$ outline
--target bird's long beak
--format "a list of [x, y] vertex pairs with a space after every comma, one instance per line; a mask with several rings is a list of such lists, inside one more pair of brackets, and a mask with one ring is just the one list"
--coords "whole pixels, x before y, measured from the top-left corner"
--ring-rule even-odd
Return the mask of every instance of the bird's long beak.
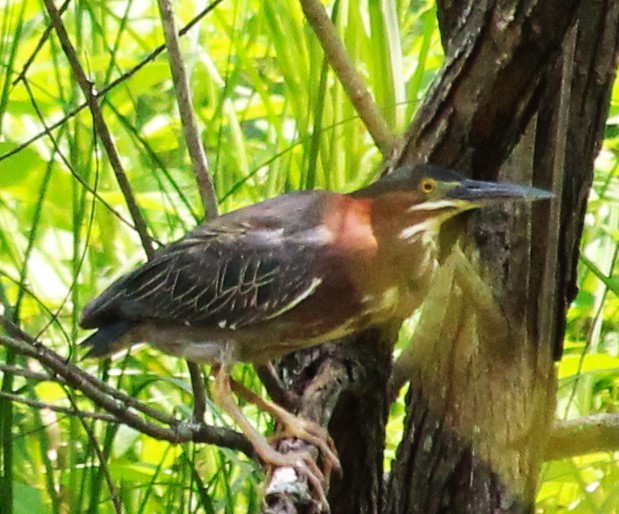
[[505, 200], [522, 200], [528, 202], [551, 198], [555, 195], [543, 189], [507, 183], [500, 183], [465, 179], [460, 182], [454, 184], [454, 187], [446, 189], [444, 193], [446, 198], [457, 200], [463, 200], [470, 203], [474, 206], [484, 205]]

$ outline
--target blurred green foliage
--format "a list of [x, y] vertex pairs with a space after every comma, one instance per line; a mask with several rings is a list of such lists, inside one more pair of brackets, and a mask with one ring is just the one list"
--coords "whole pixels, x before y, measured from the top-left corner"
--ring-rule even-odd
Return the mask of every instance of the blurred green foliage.
[[[145, 257], [87, 109], [74, 112], [84, 101], [55, 35], [36, 48], [49, 22], [40, 2], [4, 0], [0, 20], [0, 311], [61, 354], [77, 362], [76, 342], [84, 335], [76, 326], [80, 307], [115, 278], [143, 261]], [[194, 96], [194, 103], [223, 212], [295, 189], [320, 188], [349, 191], [371, 180], [381, 159], [332, 72], [325, 66], [323, 54], [296, 1], [266, 0], [227, 0], [216, 7], [181, 40]], [[256, 512], [259, 504], [260, 473], [252, 463], [236, 453], [202, 445], [170, 446], [129, 429], [0, 401], [3, 456], [12, 455], [13, 513], [114, 513], [104, 472], [90, 436], [96, 439], [126, 512]], [[560, 418], [617, 410], [619, 370], [618, 304], [619, 192], [619, 87], [615, 87], [604, 148], [600, 156], [584, 233], [578, 297], [570, 313], [565, 359], [560, 364]], [[106, 92], [102, 99], [103, 111], [151, 234], [158, 241], [169, 242], [197, 224], [203, 214], [180, 127], [166, 53], [160, 54]], [[405, 129], [425, 89], [443, 61], [433, 2], [340, 0], [332, 4], [335, 22], [354, 60], [390, 124], [398, 133]], [[143, 62], [164, 39], [155, 1], [72, 1], [63, 17], [84, 68], [99, 91]], [[547, 465], [539, 497], [539, 512], [611, 513], [619, 501], [617, 454], [598, 454]], [[185, 363], [146, 348], [114, 362], [113, 370], [89, 362], [79, 364], [138, 398], [186, 419], [191, 416], [191, 393]], [[91, 409], [92, 404], [74, 391], [51, 382], [38, 382], [3, 374], [3, 388], [40, 402]], [[392, 457], [399, 437], [403, 408], [401, 401], [392, 408], [386, 459]], [[186, 25], [203, 6], [199, 1], [175, 2], [180, 25]], [[249, 367], [238, 366], [237, 377], [258, 391], [261, 385]], [[243, 409], [265, 431], [269, 421], [250, 404]], [[0, 362], [24, 364], [22, 359], [0, 347]], [[209, 404], [208, 422], [230, 423]], [[15, 81], [33, 55], [22, 81]]]

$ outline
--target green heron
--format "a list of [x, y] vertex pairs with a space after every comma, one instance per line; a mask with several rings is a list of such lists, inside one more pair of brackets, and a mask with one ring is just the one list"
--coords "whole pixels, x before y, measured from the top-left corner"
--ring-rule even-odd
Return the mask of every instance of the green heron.
[[288, 433], [318, 446], [325, 460], [337, 468], [338, 460], [323, 429], [245, 391], [230, 381], [229, 370], [235, 361], [263, 363], [296, 350], [352, 334], [387, 321], [406, 319], [422, 303], [437, 265], [436, 239], [442, 223], [457, 214], [503, 200], [523, 199], [530, 201], [551, 196], [547, 192], [528, 187], [471, 180], [445, 168], [429, 165], [404, 167], [351, 195], [319, 190], [286, 194], [207, 221], [181, 239], [159, 250], [149, 262], [122, 277], [84, 308], [80, 326], [99, 330], [84, 341], [91, 357], [102, 357], [138, 342], [148, 342], [164, 352], [200, 363], [212, 363], [215, 369], [214, 400], [229, 413], [246, 435], [264, 464], [292, 467], [305, 474], [313, 485], [319, 488], [321, 475], [310, 458], [277, 452], [251, 425], [234, 400], [231, 388], [251, 398], [282, 421]]

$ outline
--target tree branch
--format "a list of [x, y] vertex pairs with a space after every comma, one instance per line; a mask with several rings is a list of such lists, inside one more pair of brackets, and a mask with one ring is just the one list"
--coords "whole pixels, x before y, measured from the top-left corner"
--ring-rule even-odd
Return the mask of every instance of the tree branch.
[[[15, 403], [20, 403], [27, 406], [39, 409], [44, 409], [48, 410], [69, 416], [74, 416], [80, 418], [86, 418], [100, 420], [115, 423], [120, 423], [120, 421], [114, 416], [110, 414], [84, 411], [70, 407], [65, 407], [51, 404], [44, 402], [23, 397], [22, 395], [0, 391], [0, 397], [5, 398]], [[21, 375], [20, 371], [12, 372], [13, 374]], [[7, 370], [1, 370], [4, 372]]]
[[[48, 25], [45, 29], [38, 42], [36, 46], [26, 61], [20, 72], [17, 77], [13, 80], [12, 84], [15, 85], [20, 81], [26, 81], [25, 77], [28, 70], [34, 61], [38, 53], [44, 45], [51, 33], [53, 29], [53, 25]], [[66, 10], [71, 0], [65, 0], [58, 11], [61, 17]]]
[[348, 53], [335, 28], [319, 0], [301, 0], [301, 4], [306, 17], [313, 29], [325, 53], [329, 62], [345, 90], [347, 95], [383, 156], [389, 157], [398, 145], [398, 139], [388, 126], [383, 116], [353, 64]]
[[619, 451], [619, 414], [598, 414], [567, 421], [557, 421], [551, 431], [544, 456], [546, 460], [557, 460], [597, 452], [606, 452]]
[[[201, 139], [193, 106], [189, 82], [180, 48], [173, 8], [170, 0], [158, 0], [173, 79], [180, 116], [189, 153], [205, 212], [208, 218], [215, 218], [218, 213], [218, 208], [216, 194], [205, 151]], [[203, 377], [200, 366], [193, 362], [187, 360], [194, 396], [194, 419], [202, 422], [206, 408], [206, 400]]]
[[173, 8], [170, 0], [158, 0], [166, 39], [166, 45], [176, 93], [180, 116], [189, 153], [207, 217], [212, 218], [217, 216], [218, 209], [216, 195], [205, 152], [202, 144], [192, 103], [190, 87], [180, 47]]
[[[0, 335], [0, 344], [13, 349], [22, 355], [33, 358], [52, 372], [60, 376], [71, 387], [80, 391], [97, 405], [111, 414], [120, 422], [154, 438], [168, 441], [175, 444], [192, 441], [211, 444], [240, 451], [251, 457], [253, 453], [252, 447], [243, 435], [231, 429], [211, 426], [204, 423], [186, 423], [146, 406], [134, 398], [112, 388], [79, 368], [59, 355], [40, 344]], [[138, 412], [150, 415], [165, 426], [153, 423], [142, 418]]]
[[54, 4], [53, 0], [44, 0], [45, 5], [66, 56], [71, 66], [74, 75], [86, 99], [92, 115], [95, 129], [101, 139], [131, 215], [145, 252], [150, 259], [154, 251], [148, 232], [146, 224], [138, 207], [131, 187], [122, 165], [110, 132], [105, 122], [98, 102], [98, 98], [93, 85], [87, 77], [78, 59], [60, 15]]
[[[0, 155], [0, 161], [8, 158], [18, 153], [39, 139], [45, 136], [49, 131], [54, 130], [62, 126], [70, 119], [89, 106], [89, 102], [84, 102], [75, 108], [57, 121], [53, 123], [45, 130], [38, 133], [6, 153]], [[166, 49], [165, 44], [156, 48], [135, 66], [130, 69], [102, 88], [97, 92], [97, 96], [100, 98], [127, 80], [162, 53]], [[186, 25], [179, 32], [180, 36], [184, 35], [192, 28], [207, 14], [224, 0], [215, 0], [199, 13]], [[28, 61], [34, 60], [34, 56], [38, 50], [38, 46]], [[22, 70], [19, 77], [25, 76], [25, 70]], [[14, 81], [17, 82], [19, 78]]]

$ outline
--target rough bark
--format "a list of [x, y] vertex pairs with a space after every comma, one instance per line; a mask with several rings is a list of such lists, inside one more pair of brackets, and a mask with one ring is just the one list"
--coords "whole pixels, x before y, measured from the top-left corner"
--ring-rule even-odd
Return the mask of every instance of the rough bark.
[[[577, 293], [576, 278], [576, 268], [587, 200], [593, 176], [592, 168], [602, 140], [604, 124], [608, 114], [610, 94], [619, 62], [619, 2], [615, 0], [598, 0], [594, 2], [585, 2], [578, 12], [578, 23], [575, 28], [573, 59], [570, 88], [571, 92], [568, 104], [564, 107], [567, 118], [561, 121], [558, 116], [560, 112], [556, 92], [561, 86], [561, 78], [555, 69], [549, 73], [546, 94], [542, 102], [536, 126], [535, 157], [535, 173], [545, 182], [549, 182], [547, 175], [559, 152], [564, 163], [563, 175], [555, 179], [560, 181], [559, 193], [563, 207], [560, 213], [560, 225], [558, 233], [556, 300], [547, 314], [556, 324], [555, 356], [560, 353], [562, 338], [565, 328], [565, 312]], [[542, 248], [548, 236], [543, 230], [535, 234], [536, 248]], [[559, 131], [565, 132], [565, 142], [559, 142], [553, 135]]]
[[[344, 465], [343, 477], [335, 479], [328, 498], [333, 512], [433, 513], [438, 512], [531, 512], [546, 437], [554, 414], [555, 382], [553, 363], [562, 339], [566, 306], [574, 295], [574, 272], [585, 203], [612, 82], [617, 44], [617, 0], [591, 2], [548, 0], [444, 1], [438, 7], [447, 61], [411, 125], [398, 164], [428, 160], [447, 165], [476, 178], [508, 180], [551, 188], [558, 194], [552, 206], [495, 209], [472, 217], [467, 223], [466, 255], [442, 278], [449, 294], [427, 303], [405, 370], [412, 384], [408, 394], [405, 430], [386, 493], [382, 479], [382, 452], [387, 404], [386, 396], [393, 328], [366, 332], [347, 345], [329, 345], [299, 354], [281, 363], [278, 370], [289, 388], [315, 392], [303, 397], [301, 411], [329, 424]], [[576, 15], [582, 21], [572, 43], [577, 57], [573, 67], [561, 66], [561, 53]], [[321, 390], [311, 386], [324, 368], [340, 370], [332, 376], [340, 386]], [[279, 512], [307, 512], [297, 504], [273, 510]], [[558, 115], [569, 104], [569, 118]], [[568, 69], [572, 80], [560, 82]], [[553, 240], [560, 223], [561, 237]]]
[[[537, 19], [504, 16], [516, 3], [505, 2], [477, 18], [490, 25], [462, 31], [484, 35], [491, 48], [484, 51], [484, 41], [471, 42], [471, 52], [447, 37], [456, 62], [447, 65], [443, 80], [450, 76], [450, 67], [458, 70], [453, 82], [456, 87], [429, 101], [412, 129], [403, 160], [429, 159], [449, 163], [476, 177], [495, 178], [500, 174], [512, 181], [530, 181], [554, 190], [558, 198], [550, 204], [536, 206], [530, 214], [507, 209], [481, 213], [470, 220], [466, 229], [479, 251], [479, 262], [473, 259], [481, 280], [492, 292], [496, 307], [475, 305], [475, 291], [453, 279], [450, 296], [441, 303], [448, 308], [426, 306], [430, 320], [444, 315], [439, 333], [429, 336], [422, 323], [411, 356], [407, 423], [390, 482], [389, 513], [482, 512], [531, 512], [543, 453], [554, 410], [555, 382], [552, 360], [559, 356], [564, 331], [566, 310], [575, 293], [575, 269], [586, 199], [592, 176], [593, 159], [599, 147], [615, 68], [619, 14], [617, 2], [583, 3], [578, 12], [578, 31], [569, 35], [570, 9], [561, 5], [562, 14], [548, 2], [530, 2], [525, 10]], [[494, 61], [482, 56], [497, 55], [497, 71], [484, 80], [482, 70]], [[512, 19], [504, 28], [506, 37], [497, 37], [497, 20]], [[442, 17], [452, 27], [459, 27], [452, 12]], [[496, 318], [501, 313], [505, 318], [505, 330], [498, 328]], [[523, 131], [527, 133], [516, 150], [511, 150]], [[466, 15], [472, 24], [477, 19], [472, 11]], [[498, 169], [511, 151], [511, 161]], [[564, 60], [557, 54], [562, 47]]]
[[400, 162], [428, 160], [445, 164], [480, 178], [496, 178], [497, 171], [519, 139], [539, 103], [545, 72], [556, 60], [566, 32], [573, 21], [580, 0], [529, 0], [525, 2], [485, 0], [468, 5], [449, 1], [445, 9], [439, 2], [439, 11], [449, 11], [450, 27], [442, 27], [443, 34], [450, 29], [454, 32], [443, 39], [448, 41], [446, 63], [412, 123]]
[[[279, 365], [280, 374], [290, 390], [299, 395], [301, 401], [300, 414], [327, 427], [338, 450], [342, 466], [342, 474], [333, 476], [328, 497], [331, 511], [340, 514], [360, 514], [381, 512], [384, 502], [383, 471], [383, 455], [386, 423], [390, 401], [388, 386], [391, 369], [391, 354], [398, 327], [392, 326], [368, 331], [357, 337], [294, 353], [282, 360]], [[314, 504], [301, 496], [298, 487], [290, 488], [283, 485], [278, 489], [267, 491], [267, 513], [316, 513]]]

